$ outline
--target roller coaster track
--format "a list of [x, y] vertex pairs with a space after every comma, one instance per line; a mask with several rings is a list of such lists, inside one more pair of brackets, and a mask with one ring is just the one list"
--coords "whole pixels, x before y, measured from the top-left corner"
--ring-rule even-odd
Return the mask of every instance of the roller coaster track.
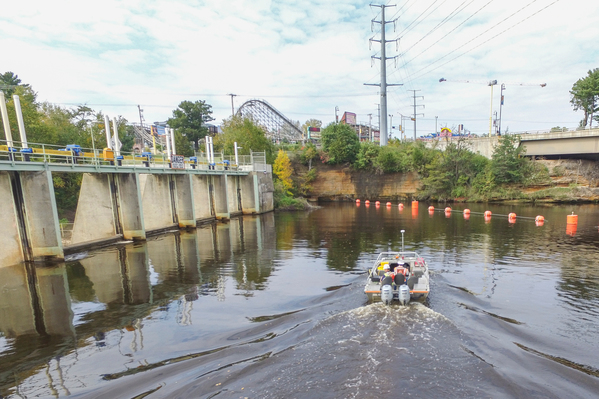
[[270, 104], [263, 100], [253, 99], [247, 101], [240, 106], [236, 114], [245, 117], [250, 117], [255, 121], [266, 128], [267, 131], [266, 136], [273, 141], [285, 141], [294, 142], [302, 140], [303, 135], [301, 130], [298, 126], [299, 123], [295, 123], [286, 117], [279, 111]]

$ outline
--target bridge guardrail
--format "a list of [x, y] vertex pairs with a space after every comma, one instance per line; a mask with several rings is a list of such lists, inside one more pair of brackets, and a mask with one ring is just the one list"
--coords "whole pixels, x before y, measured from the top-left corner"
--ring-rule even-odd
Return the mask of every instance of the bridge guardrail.
[[[150, 168], [171, 169], [172, 165], [166, 154], [138, 153], [122, 152], [118, 156], [111, 151], [85, 148], [75, 145], [62, 146], [38, 143], [28, 143], [25, 148], [21, 142], [13, 141], [13, 147], [9, 148], [5, 140], [0, 140], [0, 161], [15, 163], [26, 162], [32, 162], [56, 164], [69, 164], [74, 167], [81, 165], [98, 167], [112, 165], [140, 168]], [[184, 169], [193, 170], [211, 170], [220, 171], [233, 170], [252, 171], [256, 169], [264, 170], [265, 156], [264, 152], [258, 153], [254, 152], [249, 155], [238, 155], [236, 164], [234, 155], [226, 155], [222, 153], [215, 153], [212, 164], [205, 153], [199, 152], [193, 157], [184, 158]]]

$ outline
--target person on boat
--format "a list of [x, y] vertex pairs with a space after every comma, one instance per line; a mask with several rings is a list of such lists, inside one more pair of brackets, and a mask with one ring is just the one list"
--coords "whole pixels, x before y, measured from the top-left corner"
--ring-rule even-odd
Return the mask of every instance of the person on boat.
[[381, 277], [381, 285], [390, 284], [392, 283], [395, 275], [395, 273], [390, 270], [390, 266], [388, 262], [383, 265], [383, 274]]

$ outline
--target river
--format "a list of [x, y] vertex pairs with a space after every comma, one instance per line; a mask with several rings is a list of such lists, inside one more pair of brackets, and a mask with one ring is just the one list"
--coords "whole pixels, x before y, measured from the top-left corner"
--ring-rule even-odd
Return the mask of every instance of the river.
[[[246, 216], [188, 231], [177, 231], [154, 237], [143, 243], [123, 243], [103, 249], [71, 255], [65, 263], [54, 265], [22, 265], [0, 268], [0, 398], [372, 398], [391, 397], [436, 398], [592, 398], [599, 394], [599, 205], [530, 205], [457, 204], [449, 215], [440, 208], [430, 214], [423, 203], [418, 209], [342, 203], [328, 204], [314, 211]], [[401, 249], [401, 229], [405, 230], [405, 249], [419, 252], [428, 262], [431, 272], [431, 293], [428, 299], [405, 307], [368, 303], [363, 292], [365, 272], [380, 251]], [[578, 225], [567, 225], [567, 214], [578, 214]], [[512, 211], [519, 215], [513, 224], [505, 216]], [[538, 214], [546, 218], [541, 227], [533, 220]], [[468, 219], [460, 211], [468, 206], [473, 211]], [[488, 221], [481, 215], [486, 209], [494, 214]]]

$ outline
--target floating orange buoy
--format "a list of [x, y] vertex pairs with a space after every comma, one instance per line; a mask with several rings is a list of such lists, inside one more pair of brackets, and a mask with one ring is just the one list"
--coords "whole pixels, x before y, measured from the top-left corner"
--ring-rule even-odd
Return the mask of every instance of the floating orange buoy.
[[412, 201], [412, 207], [413, 207], [417, 208], [418, 206], [418, 201]]
[[413, 207], [412, 210], [412, 217], [413, 219], [417, 219], [418, 217], [418, 207]]
[[429, 209], [428, 211], [429, 215], [432, 215], [430, 216], [434, 215], [434, 211], [435, 213], [434, 209], [432, 210]]
[[470, 215], [471, 212], [470, 209], [464, 209], [464, 212], [463, 210], [464, 215]]
[[544, 225], [544, 220], [536, 220], [535, 222], [536, 226], [538, 226], [539, 227]]
[[578, 220], [578, 215], [575, 215], [572, 211], [572, 213], [571, 215], [567, 215], [567, 224], [577, 224]]
[[544, 217], [540, 215], [539, 215], [535, 217], [535, 221], [539, 222], [543, 222], [544, 221]]
[[512, 213], [514, 212], [508, 214], [508, 219], [516, 219], [517, 216], [516, 213]]
[[451, 210], [451, 207], [446, 207], [445, 210], [446, 214], [447, 212], [451, 212], [452, 208]]
[[491, 220], [491, 216], [489, 215], [485, 215], [484, 218], [486, 225], [488, 222], [489, 224]]
[[360, 199], [356, 199], [356, 203], [360, 203], [361, 202]]
[[567, 224], [566, 229], [566, 234], [571, 235], [569, 236], [573, 236], [576, 234], [577, 228], [577, 224]]
[[488, 210], [484, 212], [484, 216], [487, 217], [489, 217], [490, 218], [492, 214], [491, 211]]
[[404, 207], [403, 203], [399, 203], [398, 206], [399, 209], [403, 209]]
[[380, 201], [376, 201], [375, 204], [375, 205], [380, 206]]
[[429, 206], [428, 208], [429, 212], [432, 211], [436, 210], [435, 209], [434, 206]]
[[392, 206], [391, 202], [387, 202], [386, 205], [387, 207], [391, 207]]
[[464, 213], [463, 216], [465, 220], [469, 220], [470, 218], [470, 213]]
[[367, 200], [366, 199], [365, 204], [370, 204], [370, 202], [371, 201]]

